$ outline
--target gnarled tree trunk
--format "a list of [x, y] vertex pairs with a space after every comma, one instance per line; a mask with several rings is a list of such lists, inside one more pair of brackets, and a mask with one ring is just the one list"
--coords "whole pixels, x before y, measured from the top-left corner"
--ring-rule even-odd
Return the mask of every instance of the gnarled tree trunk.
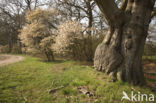
[[113, 80], [122, 79], [120, 80], [126, 81], [130, 83], [137, 84], [144, 84], [145, 82], [142, 67], [142, 58], [144, 47], [145, 42], [147, 37], [149, 24], [151, 20], [151, 15], [153, 8], [155, 0], [123, 0], [123, 3], [120, 9], [115, 4], [114, 0], [95, 0], [95, 1], [104, 15], [107, 20], [110, 27], [102, 43], [97, 47], [94, 58], [94, 66], [97, 70], [105, 72], [113, 77]]

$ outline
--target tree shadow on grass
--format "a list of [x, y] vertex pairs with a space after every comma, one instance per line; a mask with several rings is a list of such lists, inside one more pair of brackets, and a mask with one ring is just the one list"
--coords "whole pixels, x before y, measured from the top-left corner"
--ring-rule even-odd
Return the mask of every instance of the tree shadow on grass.
[[63, 60], [59, 59], [52, 61], [45, 60], [41, 59], [39, 59], [40, 62], [51, 63], [63, 63], [67, 61], [69, 60]]

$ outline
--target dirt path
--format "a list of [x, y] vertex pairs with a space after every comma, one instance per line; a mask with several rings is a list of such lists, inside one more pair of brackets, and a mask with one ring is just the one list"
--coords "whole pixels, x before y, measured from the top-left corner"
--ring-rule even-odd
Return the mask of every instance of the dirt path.
[[24, 60], [24, 57], [20, 56], [10, 55], [0, 55], [0, 66], [1, 66], [13, 63], [18, 62]]

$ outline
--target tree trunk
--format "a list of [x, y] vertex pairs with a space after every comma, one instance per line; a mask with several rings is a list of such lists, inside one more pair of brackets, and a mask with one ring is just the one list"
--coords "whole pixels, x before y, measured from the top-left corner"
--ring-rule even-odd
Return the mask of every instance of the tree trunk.
[[46, 57], [48, 61], [49, 63], [50, 61], [50, 57], [48, 52], [45, 52]]
[[148, 29], [151, 18], [151, 15], [152, 7], [154, 3], [149, 0], [128, 0], [127, 9], [126, 7], [125, 14], [126, 14], [124, 19], [116, 19], [120, 21], [118, 21], [112, 24], [111, 25], [102, 43], [98, 45], [98, 46], [95, 53], [94, 60], [94, 65], [95, 69], [101, 71], [106, 72], [106, 73], [111, 75], [113, 80], [122, 79], [120, 80], [126, 81], [130, 83], [136, 84], [144, 84], [145, 82], [142, 66], [142, 58], [144, 47], [144, 46], [148, 32]]
[[48, 61], [49, 62], [54, 61], [55, 60], [54, 56], [53, 51], [46, 51], [45, 54]]
[[88, 10], [87, 9], [88, 13], [87, 12], [88, 20], [88, 30], [89, 28], [88, 33], [88, 37], [86, 41], [87, 45], [86, 44], [87, 48], [86, 46], [87, 52], [87, 56], [86, 54], [87, 60], [87, 61], [91, 61], [92, 63], [94, 54], [93, 51], [92, 35], [91, 30], [90, 30], [93, 26], [93, 15], [91, 3], [91, 0], [87, 0], [89, 1], [86, 1], [86, 5]]
[[50, 51], [51, 61], [55, 61], [54, 55], [53, 51]]

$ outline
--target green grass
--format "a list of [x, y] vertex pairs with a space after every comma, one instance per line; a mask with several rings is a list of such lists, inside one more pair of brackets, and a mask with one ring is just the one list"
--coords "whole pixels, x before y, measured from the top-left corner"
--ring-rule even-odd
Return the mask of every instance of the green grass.
[[143, 56], [143, 58], [142, 56], [143, 60], [156, 61], [156, 56]]
[[[82, 65], [79, 63], [75, 61], [58, 61], [50, 63], [46, 62], [44, 62], [40, 59], [28, 56], [25, 56], [25, 60], [21, 62], [1, 67], [0, 68], [0, 103], [120, 103], [121, 98], [123, 95], [122, 96], [122, 91], [126, 91], [130, 96], [131, 90], [131, 88], [135, 88], [135, 92], [139, 91], [142, 93], [148, 93], [146, 94], [153, 93], [147, 88], [143, 88], [136, 86], [137, 87], [132, 86], [127, 83], [124, 83], [120, 81], [114, 83], [110, 82], [110, 79], [103, 73], [95, 71], [94, 69], [89, 66]], [[86, 86], [91, 92], [95, 93], [95, 97], [89, 97], [79, 92], [77, 88], [80, 86]], [[53, 89], [58, 87], [60, 86], [64, 86], [64, 88], [58, 90], [54, 93], [50, 94], [48, 92], [49, 89]], [[124, 101], [124, 103], [131, 103], [133, 102]], [[156, 92], [155, 95], [156, 97]]]

